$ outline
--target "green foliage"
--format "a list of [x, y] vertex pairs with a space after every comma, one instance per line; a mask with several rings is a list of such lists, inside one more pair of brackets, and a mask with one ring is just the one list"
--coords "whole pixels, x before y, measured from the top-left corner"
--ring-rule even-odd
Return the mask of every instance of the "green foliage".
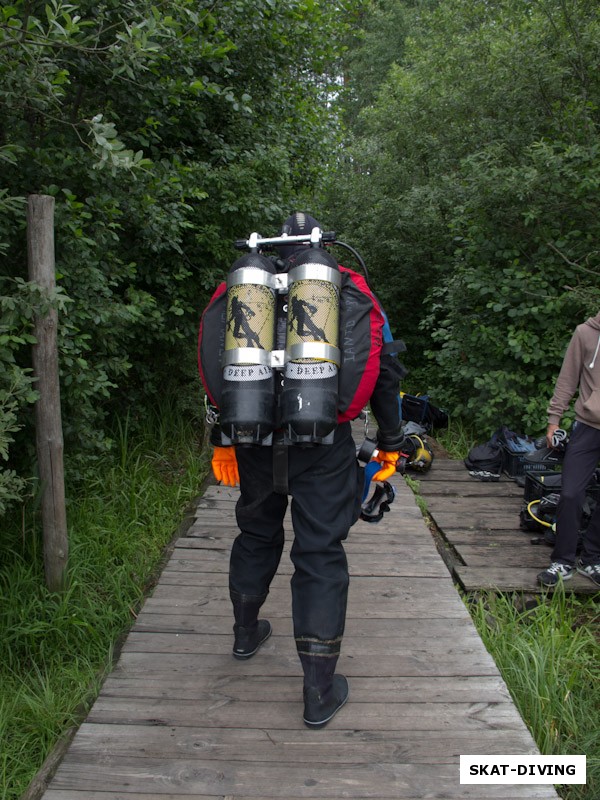
[[345, 58], [345, 72], [352, 82], [352, 91], [347, 100], [347, 113], [352, 122], [356, 121], [355, 115], [374, 101], [380, 86], [384, 81], [391, 66], [400, 62], [405, 54], [405, 42], [409, 25], [407, 18], [410, 13], [405, 3], [399, 3], [394, 0], [381, 0], [369, 3], [369, 13], [365, 13], [362, 19], [362, 28], [355, 36]]
[[561, 786], [561, 796], [568, 800], [583, 800], [597, 797], [600, 786], [599, 732], [600, 728], [600, 671], [598, 657], [599, 610], [597, 601], [592, 598], [583, 602], [558, 590], [532, 609], [519, 612], [520, 598], [502, 595], [489, 595], [480, 598], [471, 610], [478, 630], [508, 685], [515, 703], [543, 754], [587, 754], [587, 785]]
[[145, 421], [144, 430], [133, 436], [126, 419], [116, 426], [113, 435], [117, 446], [97, 462], [95, 477], [87, 477], [76, 491], [69, 487], [70, 554], [68, 591], [59, 595], [49, 593], [44, 584], [38, 511], [34, 502], [26, 504], [22, 512], [6, 515], [0, 534], [0, 698], [0, 796], [6, 800], [18, 800], [59, 737], [70, 726], [77, 723], [83, 708], [93, 698], [106, 669], [110, 668], [112, 652], [118, 637], [129, 627], [166, 547], [181, 521], [185, 509], [197, 493], [210, 467], [192, 423], [183, 420], [166, 401]]
[[[145, 2], [51, 2], [44, 5], [17, 0], [0, 8], [0, 255], [3, 275], [18, 280], [26, 277], [25, 199], [30, 192], [54, 195], [56, 202], [56, 257], [58, 285], [71, 302], [60, 317], [59, 343], [65, 446], [72, 474], [81, 474], [112, 442], [108, 430], [113, 413], [131, 408], [133, 425], [144, 418], [162, 392], [172, 387], [189, 408], [200, 403], [194, 356], [199, 313], [236, 255], [231, 242], [257, 229], [277, 226], [300, 197], [314, 192], [338, 131], [328, 101], [350, 16], [361, 0], [334, 5], [306, 0], [242, 0], [224, 4], [179, 0], [161, 5]], [[0, 356], [0, 390], [7, 395], [0, 405], [0, 430], [10, 451], [0, 491], [4, 504], [18, 495], [33, 469], [28, 383], [29, 345], [21, 335], [22, 322], [9, 321]], [[14, 294], [10, 282], [1, 288], [8, 298]], [[23, 331], [31, 333], [31, 314]]]
[[[426, 321], [437, 349], [429, 352], [439, 366], [455, 411], [491, 427], [501, 422], [524, 427], [532, 433], [544, 427], [545, 410], [565, 347], [575, 325], [599, 309], [598, 260], [593, 239], [597, 224], [597, 184], [600, 166], [597, 146], [562, 145], [539, 142], [527, 149], [519, 166], [506, 166], [494, 153], [463, 160], [463, 183], [470, 189], [469, 198], [451, 224], [455, 244], [454, 269], [446, 283], [432, 291], [430, 313]], [[460, 374], [451, 377], [460, 363]]]
[[[335, 227], [362, 249], [396, 334], [407, 341], [411, 390], [428, 391], [442, 405], [486, 432], [502, 423], [534, 433], [545, 427], [545, 410], [573, 327], [600, 308], [599, 193], [600, 165], [597, 135], [600, 101], [600, 25], [595, 5], [585, 0], [524, 5], [516, 2], [412, 4], [392, 1], [375, 4], [365, 26], [367, 43], [378, 35], [378, 52], [388, 52], [389, 72], [366, 104], [359, 83], [373, 78], [363, 65], [367, 50], [350, 60], [350, 84], [357, 83], [354, 102], [349, 104], [350, 144], [336, 166], [328, 196]], [[373, 27], [382, 13], [402, 16], [405, 26], [402, 47], [397, 42], [397, 32]], [[355, 121], [356, 103], [363, 107]]]
[[[13, 280], [5, 278], [0, 280], [0, 312], [0, 463], [9, 461], [10, 449], [23, 426], [23, 420], [20, 412], [23, 407], [29, 407], [37, 398], [30, 369], [21, 366], [16, 357], [19, 350], [25, 346], [30, 346], [36, 341], [29, 331], [34, 313], [44, 313], [50, 305], [64, 308], [65, 298], [57, 291], [54, 297], [47, 297], [40, 292], [37, 287], [18, 278]], [[13, 469], [0, 469], [0, 517], [9, 505], [20, 497], [28, 482]]]
[[435, 439], [444, 449], [448, 454], [450, 458], [462, 460], [467, 456], [471, 448], [480, 441], [477, 432], [472, 425], [466, 424], [463, 418], [459, 417], [451, 417], [447, 428], [435, 431]]

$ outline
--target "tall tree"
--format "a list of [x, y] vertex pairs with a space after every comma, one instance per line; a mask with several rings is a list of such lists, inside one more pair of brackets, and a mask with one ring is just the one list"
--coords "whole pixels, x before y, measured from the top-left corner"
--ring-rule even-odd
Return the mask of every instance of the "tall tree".
[[[450, 0], [428, 9], [413, 3], [403, 57], [391, 67], [372, 104], [365, 106], [352, 130], [354, 141], [340, 164], [331, 198], [342, 227], [356, 228], [397, 330], [408, 341], [415, 388], [432, 390], [441, 400], [485, 427], [501, 422], [538, 429], [544, 425], [544, 409], [572, 326], [598, 307], [598, 190], [599, 24], [596, 5], [586, 0], [547, 0], [524, 3], [507, 0], [495, 3]], [[367, 195], [370, 199], [367, 209], [359, 200]], [[408, 13], [409, 3], [395, 3]]]
[[[345, 18], [357, 4], [354, 0], [333, 5], [315, 0], [243, 0], [220, 4], [204, 0], [67, 2], [60, 0], [44, 3], [16, 0], [0, 9], [0, 251], [3, 260], [1, 296], [7, 315], [0, 331], [0, 455], [7, 456], [10, 442], [25, 423], [23, 405], [32, 399], [24, 341], [36, 296], [25, 282], [24, 199], [31, 191], [56, 197], [58, 283], [63, 303], [60, 343], [66, 449], [90, 454], [106, 440], [106, 420], [115, 408], [126, 406], [135, 415], [173, 384], [181, 397], [184, 385], [196, 386], [194, 370], [195, 332], [199, 310], [234, 256], [232, 241], [256, 228], [278, 224], [298, 196], [311, 191], [319, 177], [335, 128], [327, 101], [327, 87], [345, 35]], [[19, 492], [18, 476], [12, 472], [3, 495], [7, 501]], [[10, 457], [25, 453], [32, 436], [26, 428]]]

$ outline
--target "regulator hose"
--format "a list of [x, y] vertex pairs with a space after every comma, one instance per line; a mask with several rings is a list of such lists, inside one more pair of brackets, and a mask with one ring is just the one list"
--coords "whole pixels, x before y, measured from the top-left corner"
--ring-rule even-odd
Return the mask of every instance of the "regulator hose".
[[553, 523], [549, 523], [539, 518], [534, 514], [532, 510], [532, 506], [539, 505], [540, 501], [539, 498], [528, 503], [527, 507], [527, 511], [534, 520], [538, 523], [546, 527], [553, 528]]

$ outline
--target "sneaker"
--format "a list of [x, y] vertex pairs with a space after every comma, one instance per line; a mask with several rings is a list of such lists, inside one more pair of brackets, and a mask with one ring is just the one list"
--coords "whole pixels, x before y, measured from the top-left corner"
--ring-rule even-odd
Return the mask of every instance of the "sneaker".
[[570, 565], [559, 562], [552, 562], [548, 568], [537, 575], [537, 579], [539, 583], [545, 586], [556, 586], [561, 579], [565, 581], [573, 577], [575, 571], [575, 567]]
[[468, 472], [470, 476], [485, 482], [492, 482], [499, 481], [501, 476], [500, 473], [494, 473], [490, 471], [482, 470], [472, 470]]
[[591, 579], [596, 585], [600, 586], [600, 563], [586, 565], [585, 566], [580, 558], [577, 563], [577, 572]]

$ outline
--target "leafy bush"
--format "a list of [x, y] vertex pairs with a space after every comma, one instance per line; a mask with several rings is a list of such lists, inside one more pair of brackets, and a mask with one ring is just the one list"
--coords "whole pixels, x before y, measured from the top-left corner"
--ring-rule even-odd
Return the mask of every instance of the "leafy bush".
[[[466, 4], [458, 0], [414, 6], [395, 0], [376, 2], [365, 23], [365, 48], [373, 49], [389, 68], [382, 81], [367, 68], [368, 49], [349, 55], [350, 86], [357, 86], [345, 108], [349, 125], [349, 146], [338, 160], [326, 198], [334, 226], [363, 251], [396, 335], [407, 341], [410, 390], [429, 391], [442, 405], [485, 432], [503, 423], [534, 433], [545, 427], [545, 410], [573, 327], [600, 308], [599, 194], [600, 166], [597, 136], [600, 102], [600, 40], [597, 10], [588, 0], [558, 0], [526, 7], [510, 1]], [[398, 28], [374, 27], [377, 20], [397, 15], [403, 23], [401, 42]]]
[[[62, 0], [43, 5], [17, 0], [0, 8], [0, 256], [2, 263], [4, 305], [17, 301], [16, 282], [26, 277], [25, 200], [30, 193], [50, 194], [56, 200], [55, 229], [57, 282], [69, 303], [60, 316], [59, 344], [65, 444], [72, 472], [80, 474], [111, 446], [110, 417], [127, 409], [134, 425], [143, 420], [160, 395], [173, 388], [188, 409], [200, 403], [195, 361], [197, 319], [215, 286], [235, 257], [232, 241], [264, 226], [277, 226], [302, 194], [313, 191], [337, 132], [326, 99], [347, 27], [337, 6], [294, 0], [246, 0], [225, 4], [177, 0], [162, 6], [147, 2], [72, 3]], [[33, 470], [28, 381], [31, 312], [20, 304], [21, 316], [0, 331], [0, 427], [4, 443], [3, 503], [17, 497]], [[361, 0], [351, 0], [344, 8], [349, 14]]]

